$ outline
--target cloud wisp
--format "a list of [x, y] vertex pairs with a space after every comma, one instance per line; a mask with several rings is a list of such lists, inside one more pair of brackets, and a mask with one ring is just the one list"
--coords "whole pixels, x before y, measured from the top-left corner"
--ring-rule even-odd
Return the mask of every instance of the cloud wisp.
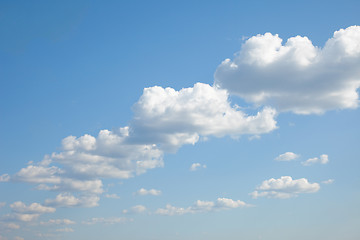
[[303, 166], [311, 166], [311, 165], [319, 163], [320, 164], [327, 164], [329, 161], [328, 156], [327, 154], [323, 154], [318, 158], [319, 157], [311, 158], [310, 158], [303, 162], [302, 163]]
[[292, 152], [287, 152], [283, 154], [281, 154], [277, 157], [274, 159], [277, 161], [292, 161], [297, 159], [301, 156]]

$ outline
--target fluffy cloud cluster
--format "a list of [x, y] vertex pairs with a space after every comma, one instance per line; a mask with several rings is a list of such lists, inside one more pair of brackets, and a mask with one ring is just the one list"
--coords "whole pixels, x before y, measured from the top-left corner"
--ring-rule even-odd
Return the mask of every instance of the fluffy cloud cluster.
[[100, 197], [96, 195], [88, 195], [84, 194], [77, 197], [68, 193], [61, 193], [57, 195], [55, 199], [46, 199], [45, 202], [46, 205], [54, 207], [93, 207], [98, 206], [98, 203], [100, 199]]
[[134, 114], [134, 119], [131, 125], [133, 130], [133, 137], [135, 141], [146, 142], [155, 142], [159, 144], [161, 148], [170, 151], [175, 150], [185, 144], [194, 144], [199, 140], [199, 136], [214, 136], [221, 137], [227, 135], [235, 137], [244, 134], [257, 134], [268, 133], [276, 128], [276, 122], [274, 118], [276, 114], [275, 110], [269, 108], [265, 108], [252, 117], [239, 110], [237, 106], [232, 106], [228, 100], [229, 96], [227, 91], [213, 87], [207, 84], [197, 83], [191, 88], [185, 88], [178, 91], [171, 88], [154, 87], [146, 88], [138, 102], [133, 106]]
[[296, 159], [300, 156], [299, 155], [292, 152], [287, 152], [283, 154], [281, 154], [277, 157], [274, 159], [277, 161], [291, 161]]
[[219, 198], [215, 201], [217, 202], [209, 201], [204, 201], [198, 200], [191, 206], [186, 208], [176, 207], [173, 206], [169, 204], [164, 208], [160, 208], [156, 210], [155, 214], [162, 215], [166, 215], [170, 216], [177, 215], [181, 215], [189, 213], [201, 213], [214, 211], [231, 209], [250, 206], [250, 205], [245, 203], [245, 202], [238, 200], [234, 200], [226, 198]]
[[328, 110], [338, 109], [357, 108], [359, 104], [357, 89], [360, 85], [360, 26], [352, 26], [335, 32], [332, 38], [328, 40], [323, 48], [315, 47], [307, 37], [296, 36], [288, 39], [283, 46], [281, 37], [268, 33], [252, 37], [243, 44], [240, 52], [236, 54], [234, 60], [227, 59], [218, 66], [215, 75], [215, 85], [228, 90], [231, 94], [235, 94], [256, 105], [271, 105], [282, 111], [291, 111], [298, 114], [320, 114]]
[[[221, 137], [227, 135], [235, 137], [244, 134], [256, 134], [268, 133], [276, 128], [275, 109], [265, 108], [253, 116], [249, 116], [230, 103], [227, 91], [206, 84], [198, 83], [191, 88], [185, 88], [178, 91], [171, 88], [153, 87], [144, 89], [143, 94], [133, 108], [134, 112], [134, 117], [129, 126], [111, 130], [101, 130], [97, 136], [85, 135], [79, 137], [69, 136], [62, 140], [62, 151], [46, 155], [44, 159], [37, 164], [32, 163], [12, 176], [5, 174], [1, 176], [0, 181], [15, 181], [36, 184], [37, 190], [43, 190], [60, 192], [55, 199], [46, 199], [45, 205], [55, 207], [92, 207], [98, 205], [99, 197], [104, 191], [102, 179], [107, 178], [126, 179], [145, 172], [149, 169], [163, 166], [163, 152], [175, 151], [184, 144], [194, 144], [198, 141], [200, 136], [212, 136]], [[140, 189], [138, 195], [160, 195], [160, 191], [153, 189], [149, 190]]]
[[57, 210], [56, 209], [52, 207], [44, 206], [38, 203], [33, 203], [29, 205], [27, 205], [20, 201], [18, 201], [11, 204], [10, 205], [12, 212], [3, 216], [2, 219], [6, 221], [11, 221], [30, 222], [35, 220], [42, 214], [49, 213], [53, 213]]
[[307, 179], [303, 178], [294, 180], [289, 176], [282, 176], [281, 178], [277, 179], [272, 178], [268, 180], [263, 181], [261, 185], [257, 187], [255, 191], [249, 194], [255, 199], [260, 197], [277, 198], [288, 198], [295, 197], [299, 194], [306, 193], [312, 193], [316, 192], [320, 189], [320, 185], [317, 183], [309, 183]]
[[318, 158], [319, 157], [311, 158], [301, 163], [303, 164], [301, 165], [308, 166], [318, 163], [323, 164], [327, 164], [329, 162], [328, 155], [324, 154], [323, 154]]

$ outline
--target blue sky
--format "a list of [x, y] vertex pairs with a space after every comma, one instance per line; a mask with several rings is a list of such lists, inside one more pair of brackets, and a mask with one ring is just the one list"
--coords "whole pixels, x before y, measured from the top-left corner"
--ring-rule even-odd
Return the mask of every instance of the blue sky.
[[352, 240], [359, 239], [360, 209], [359, 140], [360, 34], [358, 1], [250, 1], [107, 1], [55, 1], [0, 1], [0, 8], [0, 231], [0, 240], [41, 239], [232, 239], [258, 240], [307, 239]]

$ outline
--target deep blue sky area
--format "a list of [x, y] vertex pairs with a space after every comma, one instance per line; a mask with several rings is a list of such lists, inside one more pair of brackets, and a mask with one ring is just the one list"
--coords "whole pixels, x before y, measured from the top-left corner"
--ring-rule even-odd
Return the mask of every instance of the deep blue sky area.
[[[69, 1], [13, 1], [1, 0], [0, 5], [0, 240], [63, 239], [168, 239], [319, 240], [358, 240], [360, 220], [359, 129], [360, 31], [360, 1]], [[106, 128], [113, 136], [104, 141], [99, 132]], [[275, 114], [255, 120], [258, 113], [264, 115], [269, 107]], [[117, 170], [130, 172], [130, 176], [110, 175]], [[288, 38], [299, 36], [293, 46], [286, 45]], [[39, 163], [49, 154], [52, 163]], [[124, 135], [119, 129], [127, 126], [131, 129]], [[69, 145], [62, 139], [74, 135]], [[278, 47], [276, 34], [283, 40]], [[281, 80], [280, 73], [291, 72]], [[147, 152], [150, 147], [160, 154]], [[343, 34], [333, 35], [342, 28]]]

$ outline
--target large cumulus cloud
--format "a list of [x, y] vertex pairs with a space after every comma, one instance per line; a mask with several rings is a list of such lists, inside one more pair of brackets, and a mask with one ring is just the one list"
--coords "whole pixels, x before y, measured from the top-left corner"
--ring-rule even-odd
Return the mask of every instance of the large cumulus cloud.
[[288, 39], [283, 46], [280, 36], [268, 33], [251, 37], [242, 46], [241, 50], [235, 56], [233, 60], [226, 59], [219, 65], [215, 73], [215, 85], [228, 90], [231, 94], [235, 94], [256, 105], [271, 105], [282, 111], [291, 111], [298, 114], [321, 114], [328, 110], [340, 109], [357, 108], [359, 104], [357, 89], [360, 85], [360, 26], [352, 26], [335, 32], [332, 38], [328, 40], [323, 48], [315, 47], [307, 37], [296, 36]]

